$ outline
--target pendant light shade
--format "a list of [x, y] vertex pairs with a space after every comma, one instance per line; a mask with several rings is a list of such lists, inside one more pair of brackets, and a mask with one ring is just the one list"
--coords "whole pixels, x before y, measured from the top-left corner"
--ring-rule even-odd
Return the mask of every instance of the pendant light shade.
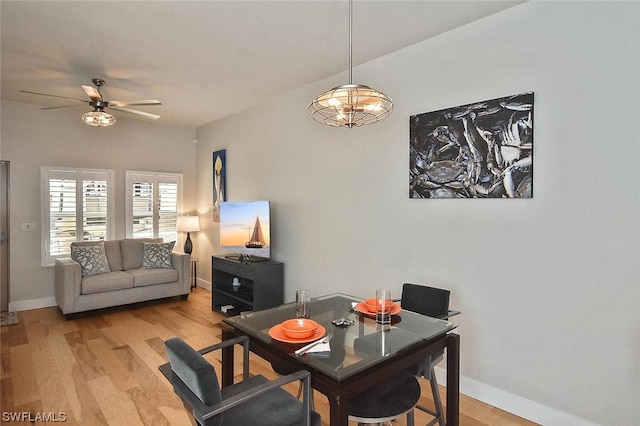
[[383, 93], [364, 85], [352, 84], [346, 84], [332, 89], [320, 95], [308, 106], [308, 110], [316, 121], [335, 127], [357, 127], [375, 123], [387, 117], [393, 109], [393, 101]]
[[393, 100], [383, 93], [364, 85], [352, 84], [352, 30], [353, 0], [349, 0], [349, 84], [336, 87], [316, 97], [307, 108], [313, 119], [323, 124], [338, 127], [358, 127], [364, 125], [373, 124], [387, 117], [393, 109]]

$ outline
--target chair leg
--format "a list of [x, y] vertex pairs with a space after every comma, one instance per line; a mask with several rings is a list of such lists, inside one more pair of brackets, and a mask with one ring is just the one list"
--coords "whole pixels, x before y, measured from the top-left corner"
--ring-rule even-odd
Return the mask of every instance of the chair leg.
[[443, 411], [441, 399], [438, 386], [434, 368], [432, 366], [431, 370], [431, 374], [430, 383], [432, 391], [434, 401], [436, 416], [438, 420], [440, 426], [445, 426], [444, 416]]
[[431, 375], [429, 381], [432, 392], [435, 410], [432, 410], [424, 406], [418, 405], [415, 407], [423, 411], [435, 417], [425, 426], [432, 426], [439, 423], [439, 426], [446, 426], [442, 404], [434, 368], [431, 368]]
[[[314, 394], [313, 389], [312, 387], [310, 394], [310, 408], [313, 410], [315, 410], [314, 398]], [[296, 397], [296, 399], [300, 399], [303, 391], [303, 383], [301, 380], [299, 386], [298, 391]]]
[[414, 411], [413, 409], [407, 413], [407, 426], [413, 426], [415, 425], [414, 416]]

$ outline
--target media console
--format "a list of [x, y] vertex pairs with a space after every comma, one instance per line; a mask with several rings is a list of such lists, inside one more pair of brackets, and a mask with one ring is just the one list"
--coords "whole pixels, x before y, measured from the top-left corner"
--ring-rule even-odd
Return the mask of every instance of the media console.
[[243, 263], [220, 254], [220, 256], [212, 256], [212, 310], [220, 312], [226, 315], [236, 315], [244, 312], [261, 310], [278, 306], [283, 303], [284, 284], [283, 263], [271, 260], [252, 263]]

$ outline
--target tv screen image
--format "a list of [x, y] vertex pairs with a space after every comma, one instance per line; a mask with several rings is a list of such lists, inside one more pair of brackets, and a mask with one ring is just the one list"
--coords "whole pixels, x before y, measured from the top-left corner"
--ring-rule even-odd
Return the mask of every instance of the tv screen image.
[[220, 203], [220, 244], [222, 250], [239, 255], [249, 255], [253, 260], [270, 259], [270, 201], [226, 201]]

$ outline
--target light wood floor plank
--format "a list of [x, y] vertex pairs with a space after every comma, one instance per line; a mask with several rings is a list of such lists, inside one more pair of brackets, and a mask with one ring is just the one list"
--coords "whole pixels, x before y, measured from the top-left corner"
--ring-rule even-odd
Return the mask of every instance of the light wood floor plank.
[[62, 377], [58, 370], [56, 363], [48, 346], [42, 350], [33, 352], [31, 356], [34, 369], [39, 388], [39, 398], [43, 407], [54, 406], [60, 407], [60, 411], [55, 414], [62, 412], [67, 413], [71, 413], [71, 407], [67, 399]]
[[[56, 307], [20, 312], [20, 324], [1, 328], [0, 337], [0, 400], [2, 412], [65, 413], [68, 425], [180, 425], [191, 424], [190, 417], [157, 366], [167, 362], [163, 341], [178, 335], [198, 349], [220, 341], [222, 316], [211, 310], [211, 292], [197, 287], [186, 302], [175, 298], [95, 311], [67, 321]], [[460, 417], [462, 426], [529, 426], [535, 424], [462, 395]], [[251, 374], [262, 374], [269, 378], [277, 378], [267, 361], [250, 354]], [[329, 406], [325, 396], [314, 391], [315, 409], [322, 415], [324, 426], [328, 426]], [[428, 382], [421, 380], [423, 390], [420, 405], [432, 406]], [[236, 347], [235, 377], [241, 379], [241, 349]], [[221, 369], [220, 352], [207, 357], [220, 375]], [[425, 424], [431, 419], [426, 413], [416, 410], [416, 425]], [[294, 395], [298, 384], [290, 384], [285, 388]], [[394, 422], [394, 426], [406, 426], [405, 417]]]
[[88, 385], [108, 423], [112, 425], [119, 425], [140, 426], [144, 424], [139, 416], [135, 405], [127, 393], [119, 391], [109, 376], [103, 376], [88, 381]]
[[18, 406], [23, 405], [40, 400], [39, 390], [37, 380], [34, 371], [31, 355], [32, 349], [28, 343], [23, 345], [15, 346], [10, 348], [11, 375], [11, 380], [13, 384], [13, 403]]
[[123, 348], [128, 348], [128, 346], [122, 346], [115, 350], [104, 338], [90, 340], [86, 343], [89, 351], [95, 358], [96, 363], [100, 364], [105, 371], [108, 371], [108, 375], [111, 379], [114, 385], [121, 391], [126, 391], [136, 387], [138, 383], [131, 371], [121, 360], [118, 354]]

